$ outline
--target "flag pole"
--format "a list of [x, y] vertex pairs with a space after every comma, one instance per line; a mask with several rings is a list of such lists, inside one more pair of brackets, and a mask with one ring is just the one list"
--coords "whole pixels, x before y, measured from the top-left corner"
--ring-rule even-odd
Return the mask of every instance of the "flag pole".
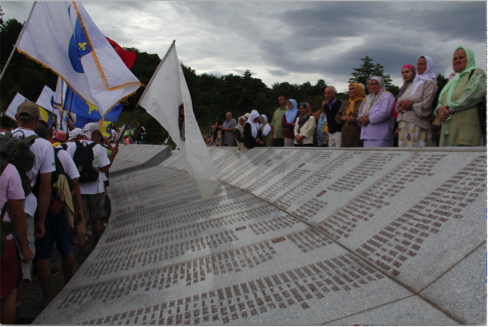
[[24, 24], [22, 29], [17, 40], [11, 53], [0, 75], [0, 81], [1, 81], [11, 60], [14, 54], [17, 47], [18, 40], [20, 40], [25, 28], [25, 27], [29, 21], [32, 14], [34, 8], [37, 2], [38, 1], [35, 1], [32, 7], [27, 20]]
[[119, 146], [118, 145], [129, 125], [137, 109], [140, 105], [139, 104], [145, 95], [146, 91], [149, 87], [154, 78], [157, 74], [160, 68], [164, 62], [170, 52], [175, 45], [176, 40], [174, 40], [170, 47], [158, 66], [156, 70], [153, 74], [143, 93], [139, 99], [139, 100], [134, 109], [125, 127], [121, 134], [121, 136], [117, 141], [117, 142], [115, 146]]

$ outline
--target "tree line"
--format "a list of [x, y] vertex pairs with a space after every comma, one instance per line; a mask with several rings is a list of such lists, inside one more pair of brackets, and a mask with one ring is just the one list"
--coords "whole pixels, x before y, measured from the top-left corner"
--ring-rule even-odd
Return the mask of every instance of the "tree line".
[[[225, 113], [229, 111], [233, 113], [234, 118], [249, 112], [253, 109], [266, 114], [270, 120], [274, 111], [278, 106], [277, 99], [279, 94], [286, 94], [288, 98], [292, 98], [300, 102], [308, 100], [312, 105], [312, 111], [320, 109], [324, 96], [324, 91], [327, 86], [324, 80], [320, 79], [313, 85], [308, 81], [302, 84], [291, 84], [287, 82], [274, 83], [270, 88], [261, 79], [253, 77], [251, 71], [247, 70], [241, 75], [228, 74], [223, 76], [216, 76], [205, 73], [199, 74], [189, 66], [182, 63], [183, 72], [191, 94], [195, 116], [201, 128], [205, 130], [217, 120], [225, 120]], [[0, 111], [5, 111], [17, 92], [32, 101], [36, 101], [45, 84], [55, 91], [57, 76], [50, 70], [45, 68], [21, 54], [15, 52], [3, 78], [0, 84]], [[10, 19], [5, 22], [0, 21], [0, 62], [3, 70], [22, 28], [23, 24], [14, 19]], [[131, 71], [140, 81], [143, 85], [147, 85], [161, 60], [157, 54], [150, 54], [142, 52], [135, 48], [125, 48], [126, 50], [136, 52], [136, 59]], [[362, 59], [362, 67], [354, 68], [350, 82], [359, 82], [365, 84], [367, 76], [383, 76], [389, 91], [396, 95], [400, 87], [391, 84], [391, 79], [389, 75], [384, 75], [383, 68], [380, 64], [373, 64], [373, 59], [366, 57]], [[141, 120], [147, 131], [147, 143], [162, 144], [168, 135], [155, 119], [145, 113], [145, 109], [139, 108], [135, 118]], [[132, 111], [137, 103], [144, 90], [143, 86], [133, 95], [121, 103], [124, 107], [124, 111]], [[338, 98], [344, 100], [348, 98], [347, 93], [338, 93]], [[121, 126], [127, 122], [119, 121], [115, 126]]]

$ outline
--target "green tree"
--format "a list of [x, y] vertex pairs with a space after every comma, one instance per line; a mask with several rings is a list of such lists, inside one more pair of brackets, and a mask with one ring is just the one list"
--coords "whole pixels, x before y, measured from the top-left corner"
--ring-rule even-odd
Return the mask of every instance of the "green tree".
[[3, 17], [4, 16], [3, 7], [2, 9], [0, 5], [0, 27], [3, 27], [4, 22]]
[[390, 75], [384, 75], [384, 67], [379, 64], [373, 64], [373, 59], [369, 58], [369, 56], [364, 57], [366, 58], [361, 58], [362, 64], [360, 68], [353, 68], [354, 72], [350, 74], [354, 76], [347, 82], [352, 83], [361, 83], [366, 86], [367, 79], [375, 76], [379, 76], [383, 77], [387, 91], [391, 85], [392, 79], [391, 81]]
[[[11, 60], [0, 83], [0, 94], [1, 102], [0, 104], [2, 112], [6, 109], [17, 92], [21, 94], [31, 101], [36, 101], [43, 88], [45, 85], [55, 90], [57, 77], [51, 70], [43, 67], [20, 53], [14, 52]], [[0, 28], [0, 61], [3, 70], [16, 42], [22, 28], [23, 24], [14, 19], [8, 19]]]

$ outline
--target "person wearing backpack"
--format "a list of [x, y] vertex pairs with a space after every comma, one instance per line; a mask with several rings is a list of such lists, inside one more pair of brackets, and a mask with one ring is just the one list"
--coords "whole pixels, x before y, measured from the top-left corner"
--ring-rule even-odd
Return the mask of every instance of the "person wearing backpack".
[[[30, 182], [23, 185], [25, 200], [22, 205], [26, 215], [28, 244], [30, 249], [35, 253], [35, 246], [34, 241], [43, 237], [45, 232], [44, 223], [48, 208], [50, 203], [51, 187], [51, 173], [55, 171], [54, 149], [49, 141], [38, 138], [34, 131], [39, 122], [39, 118], [40, 114], [38, 106], [33, 102], [27, 101], [19, 105], [15, 117], [18, 123], [18, 128], [14, 129], [9, 136], [7, 131], [3, 137], [11, 136], [18, 139], [35, 138], [29, 148], [35, 157], [33, 168], [24, 173]], [[26, 281], [30, 283], [32, 261], [27, 262], [22, 262], [22, 279], [17, 290], [17, 307], [19, 307], [22, 299]], [[39, 188], [38, 198], [31, 191], [36, 184], [38, 174], [40, 175], [38, 188]], [[17, 166], [21, 180], [24, 174]], [[20, 249], [19, 241], [14, 237], [18, 249]], [[36, 221], [34, 221], [34, 215], [38, 215]]]
[[101, 225], [100, 221], [104, 208], [104, 201], [105, 197], [104, 190], [104, 173], [107, 172], [119, 150], [119, 146], [110, 148], [112, 152], [109, 157], [106, 150], [99, 144], [101, 136], [98, 123], [88, 123], [83, 129], [84, 137], [81, 141], [77, 141], [73, 143], [69, 143], [67, 151], [72, 157], [80, 173], [79, 183], [81, 192], [81, 197], [83, 216], [85, 220], [91, 224], [93, 235], [93, 247], [97, 244], [101, 233]]
[[[59, 144], [55, 149], [55, 161], [56, 171], [53, 173], [51, 181], [53, 192], [52, 193], [53, 204], [49, 207], [44, 224], [45, 230], [44, 237], [35, 241], [36, 251], [36, 268], [40, 284], [44, 297], [41, 307], [44, 308], [52, 301], [53, 297], [51, 286], [51, 278], [50, 263], [53, 253], [53, 245], [55, 240], [61, 259], [61, 265], [63, 272], [65, 285], [69, 282], [73, 273], [73, 242], [74, 227], [72, 217], [74, 214], [74, 220], [78, 223], [83, 223], [83, 216], [81, 206], [81, 196], [79, 186], [77, 181], [80, 175], [77, 168], [70, 155]], [[36, 129], [36, 133], [41, 137], [47, 134], [47, 129], [39, 124]], [[61, 191], [55, 191], [63, 182], [67, 184]], [[56, 135], [57, 138], [61, 132], [60, 130]], [[60, 197], [58, 192], [62, 193]]]
[[[0, 208], [2, 208], [2, 252], [0, 266], [0, 271], [1, 279], [0, 283], [1, 297], [1, 324], [13, 324], [15, 320], [17, 287], [22, 279], [21, 267], [12, 234], [14, 234], [19, 243], [21, 251], [23, 257], [22, 262], [30, 262], [34, 256], [34, 252], [28, 247], [27, 232], [27, 225], [24, 211], [22, 205], [22, 200], [24, 200], [24, 193], [21, 182], [20, 176], [15, 167], [2, 160], [0, 180]], [[3, 243], [5, 240], [5, 248]]]

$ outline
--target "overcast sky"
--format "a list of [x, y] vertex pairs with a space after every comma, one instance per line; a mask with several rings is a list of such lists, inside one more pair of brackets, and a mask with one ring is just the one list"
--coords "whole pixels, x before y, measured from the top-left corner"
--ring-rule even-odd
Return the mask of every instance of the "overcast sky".
[[[174, 39], [180, 60], [200, 74], [207, 73], [219, 76], [231, 73], [240, 75], [247, 69], [270, 87], [277, 82], [285, 82], [301, 84], [309, 81], [312, 85], [322, 78], [327, 84], [336, 86], [339, 91], [345, 91], [353, 68], [361, 67], [361, 58], [368, 56], [385, 67], [385, 74], [390, 74], [395, 85], [402, 86], [400, 68], [407, 63], [415, 64], [420, 55], [429, 55], [434, 59], [436, 72], [448, 76], [452, 71], [451, 60], [454, 49], [461, 44], [475, 51], [477, 65], [486, 71], [486, 1], [466, 2], [439, 1], [431, 2], [351, 2], [347, 1], [289, 2], [142, 2], [98, 2], [81, 1], [87, 11], [103, 33], [124, 47], [137, 47], [141, 52], [156, 53], [162, 58]], [[4, 20], [15, 18], [24, 23], [34, 2], [16, 2], [2, 1], [0, 5], [5, 12]]]

